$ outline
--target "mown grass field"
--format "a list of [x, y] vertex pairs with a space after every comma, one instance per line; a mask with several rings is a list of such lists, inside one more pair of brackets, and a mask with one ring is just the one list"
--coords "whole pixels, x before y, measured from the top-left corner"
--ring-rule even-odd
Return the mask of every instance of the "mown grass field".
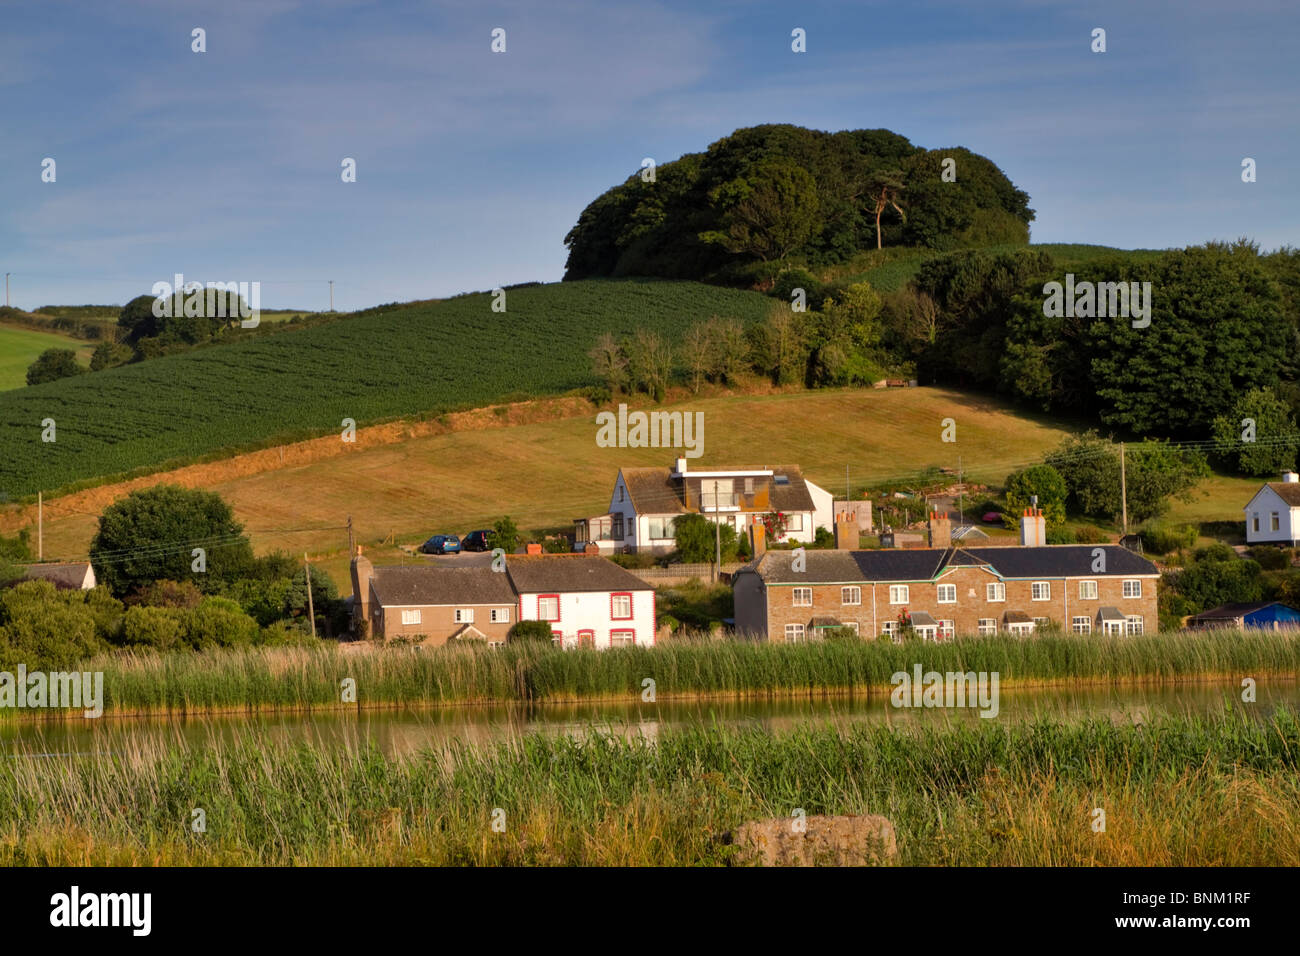
[[[601, 448], [596, 445], [595, 409], [580, 417], [508, 427], [489, 414], [485, 427], [408, 439], [399, 443], [356, 448], [341, 456], [202, 484], [229, 500], [259, 549], [284, 548], [321, 554], [343, 551], [347, 535], [339, 530], [291, 534], [258, 534], [259, 530], [339, 526], [351, 513], [359, 542], [373, 546], [394, 532], [396, 543], [417, 544], [436, 532], [465, 533], [508, 513], [524, 528], [571, 527], [574, 518], [605, 512], [620, 466], [669, 466], [676, 454], [672, 449]], [[1001, 483], [1011, 471], [1036, 461], [1062, 441], [1067, 429], [986, 398], [941, 388], [880, 390], [849, 389], [701, 398], [662, 408], [704, 415], [703, 456], [694, 460], [693, 469], [715, 464], [798, 464], [806, 477], [842, 497], [847, 469], [853, 488], [909, 474], [928, 464], [957, 468], [959, 455], [968, 480]], [[101, 505], [46, 500], [46, 554], [70, 557], [86, 554]], [[346, 557], [325, 564], [347, 593]], [[957, 422], [957, 443], [942, 442], [943, 419]]]
[[[902, 865], [1139, 866], [1300, 865], [1300, 723], [1291, 711], [1279, 710], [1266, 722], [1229, 710], [1213, 718], [1163, 717], [1143, 723], [1041, 721], [1017, 726], [959, 725], [902, 732], [893, 728], [811, 726], [786, 734], [713, 728], [662, 733], [653, 741], [590, 732], [577, 738], [535, 735], [485, 748], [461, 744], [411, 757], [387, 757], [368, 747], [289, 745], [250, 731], [231, 743], [189, 747], [161, 731], [148, 738], [106, 730], [102, 746], [91, 756], [15, 758], [0, 777], [0, 863], [7, 865], [726, 865], [738, 855], [725, 836], [746, 821], [805, 814], [883, 814], [894, 824]], [[190, 829], [195, 808], [206, 814], [203, 833]], [[1092, 829], [1096, 807], [1107, 814], [1104, 833]]]
[[52, 348], [71, 349], [77, 352], [78, 361], [84, 365], [88, 365], [93, 346], [67, 336], [28, 329], [0, 325], [0, 391], [4, 391], [26, 387], [26, 373], [29, 366], [45, 351]]
[[[927, 670], [997, 672], [1003, 685], [1083, 684], [1193, 680], [1300, 674], [1300, 632], [1210, 632], [1112, 636], [1044, 635], [1028, 640], [1006, 636], [964, 637], [943, 644], [837, 641], [790, 645], [735, 640], [707, 642], [673, 639], [651, 648], [563, 652], [546, 645], [518, 644], [495, 650], [476, 645], [423, 649], [391, 647], [345, 651], [329, 642], [311, 646], [162, 654], [117, 653], [94, 659], [81, 669], [104, 672], [106, 714], [182, 714], [477, 703], [639, 700], [645, 678], [654, 678], [658, 698], [807, 694], [814, 691], [889, 691], [892, 675], [920, 664]], [[356, 704], [341, 701], [340, 682], [348, 676], [356, 681]]]
[[[0, 461], [0, 491], [15, 497], [227, 450], [340, 431], [345, 417], [364, 425], [403, 416], [483, 406], [508, 396], [554, 394], [595, 383], [586, 353], [600, 333], [630, 334], [639, 328], [654, 328], [672, 342], [692, 323], [716, 314], [751, 322], [767, 314], [773, 303], [762, 295], [686, 282], [628, 280], [579, 282], [509, 290], [506, 312], [492, 312], [490, 294], [472, 294], [441, 302], [379, 310], [311, 328], [188, 352], [85, 376], [0, 394], [0, 443], [8, 452]], [[40, 422], [49, 417], [57, 422], [57, 442], [42, 442]]]

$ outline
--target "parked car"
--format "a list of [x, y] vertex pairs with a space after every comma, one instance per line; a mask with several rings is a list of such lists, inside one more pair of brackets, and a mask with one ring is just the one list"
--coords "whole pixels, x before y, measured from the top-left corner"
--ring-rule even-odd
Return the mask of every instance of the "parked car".
[[999, 512], [991, 511], [983, 514], [982, 519], [983, 523], [1000, 524], [1003, 522], [1003, 515]]
[[445, 535], [439, 534], [430, 538], [420, 547], [420, 551], [427, 554], [458, 554], [462, 549], [460, 539], [455, 535]]
[[461, 546], [463, 550], [473, 552], [482, 552], [490, 550], [489, 543], [489, 536], [491, 532], [488, 530], [476, 530], [465, 535], [461, 542]]

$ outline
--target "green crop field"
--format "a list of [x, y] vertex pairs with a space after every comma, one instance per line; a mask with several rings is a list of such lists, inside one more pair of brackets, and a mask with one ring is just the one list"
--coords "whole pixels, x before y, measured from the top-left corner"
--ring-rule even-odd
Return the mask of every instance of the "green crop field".
[[87, 346], [84, 342], [60, 335], [32, 330], [0, 325], [0, 391], [26, 387], [26, 370], [43, 351], [53, 348], [70, 348], [78, 351], [78, 360], [83, 364], [88, 364], [92, 348]]
[[[251, 447], [340, 430], [345, 417], [360, 426], [403, 416], [482, 406], [509, 396], [555, 394], [594, 383], [587, 352], [601, 333], [630, 334], [640, 328], [654, 328], [674, 344], [690, 324], [715, 314], [752, 322], [768, 314], [773, 301], [763, 295], [688, 282], [597, 280], [510, 289], [505, 312], [493, 312], [491, 294], [472, 294], [441, 302], [380, 309], [315, 327], [206, 348], [0, 394], [0, 491], [13, 497], [241, 447]], [[42, 441], [42, 420], [55, 420], [55, 442]]]

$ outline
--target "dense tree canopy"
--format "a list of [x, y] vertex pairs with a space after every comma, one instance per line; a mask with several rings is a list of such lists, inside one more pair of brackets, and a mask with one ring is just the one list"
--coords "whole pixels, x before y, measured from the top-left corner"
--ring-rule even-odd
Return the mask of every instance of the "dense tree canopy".
[[[737, 130], [706, 150], [657, 166], [652, 181], [640, 171], [588, 204], [565, 240], [569, 253], [565, 279], [628, 275], [713, 278], [750, 263], [798, 258], [817, 266], [843, 261], [861, 250], [903, 244], [944, 250], [972, 244], [1026, 242], [1033, 213], [1027, 199], [990, 160], [962, 148], [927, 150], [888, 130], [816, 131], [790, 125], [765, 125]], [[945, 179], [944, 159], [954, 160]], [[876, 226], [878, 205], [882, 212], [879, 235]]]

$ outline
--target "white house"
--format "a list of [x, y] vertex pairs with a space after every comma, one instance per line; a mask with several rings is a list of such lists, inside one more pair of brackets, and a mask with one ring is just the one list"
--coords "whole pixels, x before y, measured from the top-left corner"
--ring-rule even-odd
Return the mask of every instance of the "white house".
[[673, 467], [622, 468], [617, 476], [607, 514], [575, 520], [575, 549], [583, 549], [588, 542], [595, 542], [603, 552], [668, 552], [675, 547], [674, 521], [681, 515], [695, 513], [729, 524], [743, 537], [751, 524], [776, 511], [786, 516], [786, 532], [776, 540], [813, 543], [818, 527], [834, 528], [833, 494], [804, 479], [798, 466], [758, 467], [715, 467], [689, 471], [687, 458], [678, 458]]
[[507, 560], [507, 572], [518, 599], [519, 621], [537, 620], [550, 622], [554, 640], [566, 648], [588, 646], [600, 649], [630, 645], [653, 646], [655, 642], [655, 594], [652, 587], [639, 578], [605, 558], [594, 555], [551, 555], [510, 556]]
[[1297, 473], [1288, 471], [1283, 473], [1281, 482], [1268, 482], [1256, 493], [1245, 507], [1246, 539], [1249, 544], [1262, 543], [1274, 543], [1294, 546], [1300, 543], [1300, 477]]

